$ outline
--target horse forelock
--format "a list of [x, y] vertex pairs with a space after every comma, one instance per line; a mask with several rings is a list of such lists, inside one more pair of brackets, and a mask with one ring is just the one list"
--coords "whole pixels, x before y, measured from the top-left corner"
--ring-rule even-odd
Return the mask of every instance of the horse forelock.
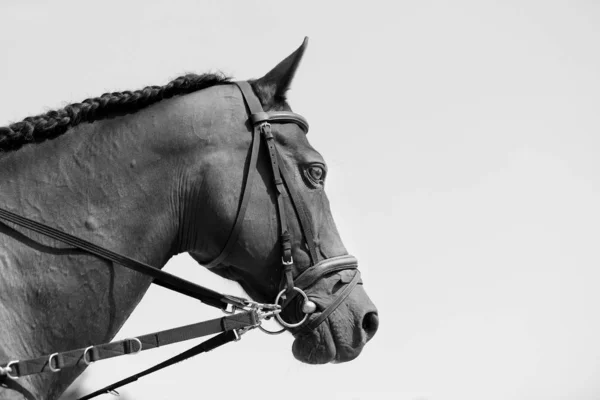
[[163, 100], [176, 96], [190, 93], [218, 85], [227, 84], [231, 82], [230, 78], [222, 74], [207, 73], [199, 75], [195, 74], [188, 74], [175, 79], [163, 86], [149, 86], [140, 90], [106, 93], [99, 97], [86, 99], [80, 103], [73, 103], [61, 109], [26, 118], [22, 121], [11, 124], [5, 127], [0, 127], [0, 152], [14, 151], [29, 143], [40, 143], [44, 141], [53, 139], [65, 133], [70, 129], [82, 123], [89, 123], [117, 115], [130, 114]]

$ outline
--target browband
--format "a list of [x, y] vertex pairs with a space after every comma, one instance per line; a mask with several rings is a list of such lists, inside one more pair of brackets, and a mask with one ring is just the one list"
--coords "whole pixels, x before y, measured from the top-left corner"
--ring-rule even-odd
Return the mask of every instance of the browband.
[[261, 111], [262, 112], [253, 113], [250, 118], [253, 125], [263, 122], [278, 123], [294, 123], [298, 125], [302, 128], [305, 133], [308, 133], [309, 125], [306, 119], [302, 116], [296, 113], [289, 111], [271, 111], [267, 112]]

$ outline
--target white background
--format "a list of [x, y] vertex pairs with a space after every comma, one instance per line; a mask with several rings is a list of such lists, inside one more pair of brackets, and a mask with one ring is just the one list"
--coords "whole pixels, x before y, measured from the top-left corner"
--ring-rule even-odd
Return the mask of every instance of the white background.
[[[255, 331], [238, 342], [133, 384], [120, 391], [133, 399], [219, 398], [224, 399], [409, 399], [413, 400], [600, 399], [600, 255], [599, 168], [600, 88], [600, 3], [592, 1], [293, 1], [53, 1], [3, 0], [0, 4], [0, 125], [100, 93], [165, 83], [183, 73], [219, 69], [240, 79], [262, 76], [310, 36], [310, 44], [289, 96], [293, 108], [311, 123], [310, 141], [327, 159], [330, 171], [327, 189], [336, 221], [348, 250], [360, 259], [366, 289], [380, 309], [381, 329], [357, 360], [343, 365], [310, 366], [301, 364], [291, 356], [291, 336], [269, 337]], [[152, 288], [117, 337], [123, 338], [218, 316], [216, 311], [158, 288]], [[93, 365], [81, 382], [92, 390], [151, 365], [196, 343], [188, 343]], [[237, 285], [216, 278], [182, 255], [170, 261], [167, 271], [231, 294], [243, 294]]]

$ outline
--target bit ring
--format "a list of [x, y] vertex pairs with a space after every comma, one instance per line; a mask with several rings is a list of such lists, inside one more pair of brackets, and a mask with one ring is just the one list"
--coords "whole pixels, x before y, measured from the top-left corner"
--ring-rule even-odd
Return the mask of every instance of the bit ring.
[[[287, 328], [295, 328], [300, 326], [305, 323], [309, 316], [309, 314], [305, 313], [301, 321], [294, 323], [289, 323], [283, 320], [278, 312], [275, 316], [276, 320], [283, 326]], [[298, 292], [304, 299], [304, 303], [309, 301], [308, 297], [305, 292], [301, 289], [297, 287], [293, 287], [292, 290]], [[280, 301], [283, 294], [287, 292], [287, 289], [283, 289], [277, 296], [275, 300], [275, 304], [278, 305]]]

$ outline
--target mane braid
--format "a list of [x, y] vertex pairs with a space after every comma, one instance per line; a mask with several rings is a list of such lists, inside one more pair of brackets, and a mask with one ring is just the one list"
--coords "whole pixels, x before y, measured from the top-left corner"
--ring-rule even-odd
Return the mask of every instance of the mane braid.
[[220, 74], [189, 74], [179, 77], [163, 86], [150, 86], [140, 90], [108, 93], [96, 98], [87, 99], [80, 103], [71, 104], [59, 110], [55, 110], [39, 115], [25, 118], [22, 122], [14, 123], [6, 127], [0, 127], [0, 152], [14, 151], [29, 143], [40, 143], [44, 141], [53, 139], [63, 134], [69, 129], [82, 123], [90, 123], [117, 114], [130, 114], [165, 99], [193, 92], [213, 86], [230, 83], [230, 78]]

